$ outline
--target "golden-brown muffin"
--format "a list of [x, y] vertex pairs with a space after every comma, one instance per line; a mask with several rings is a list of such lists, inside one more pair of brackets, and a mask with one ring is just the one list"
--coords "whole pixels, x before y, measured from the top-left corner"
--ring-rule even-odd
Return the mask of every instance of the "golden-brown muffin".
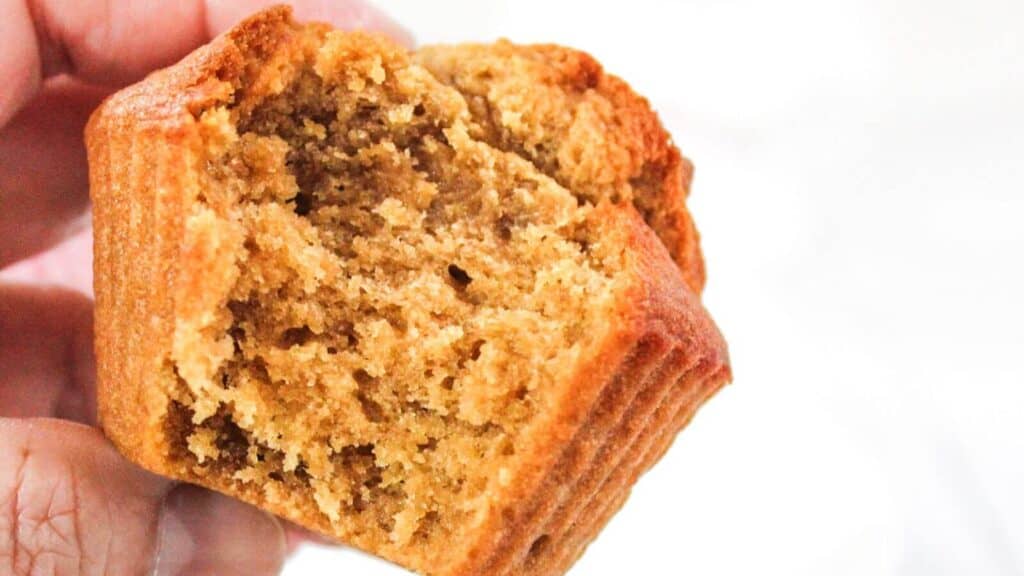
[[384, 38], [294, 24], [286, 8], [264, 11], [173, 66], [111, 97], [91, 119], [87, 132], [95, 231], [96, 335], [101, 423], [106, 433], [126, 456], [155, 472], [219, 490], [427, 575], [561, 574], [574, 561], [699, 405], [730, 378], [725, 343], [665, 247], [634, 207], [638, 197], [539, 168], [538, 159], [489, 137], [465, 97]]

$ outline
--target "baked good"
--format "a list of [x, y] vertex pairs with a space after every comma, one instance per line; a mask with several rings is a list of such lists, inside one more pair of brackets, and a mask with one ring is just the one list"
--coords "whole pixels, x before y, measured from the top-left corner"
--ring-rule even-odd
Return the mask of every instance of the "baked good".
[[225, 492], [325, 534], [428, 575], [560, 574], [570, 565], [697, 406], [730, 378], [725, 343], [676, 264], [665, 245], [674, 237], [653, 232], [622, 188], [581, 184], [490, 136], [461, 93], [384, 38], [293, 23], [286, 8], [260, 13], [180, 62], [109, 98], [86, 128], [95, 228], [96, 338], [101, 424], [124, 455], [155, 472]]
[[704, 286], [705, 274], [698, 234], [685, 204], [693, 172], [692, 164], [682, 156], [646, 100], [616, 76], [606, 73], [596, 60], [584, 52], [557, 45], [518, 45], [502, 39], [495, 43], [424, 46], [413, 54], [414, 61], [424, 66], [441, 81], [461, 92], [474, 119], [470, 133], [495, 147], [518, 154], [578, 196], [595, 204], [603, 199], [632, 202], [672, 255], [690, 288], [699, 295]]

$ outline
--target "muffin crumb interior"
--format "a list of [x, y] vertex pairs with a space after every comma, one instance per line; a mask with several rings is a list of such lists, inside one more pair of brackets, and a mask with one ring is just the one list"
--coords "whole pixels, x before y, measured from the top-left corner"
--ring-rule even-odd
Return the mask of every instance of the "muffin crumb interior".
[[570, 378], [585, 352], [608, 330], [615, 295], [622, 285], [623, 247], [602, 240], [591, 224], [594, 207], [537, 170], [528, 160], [475, 138], [465, 99], [381, 38], [297, 28], [294, 37], [245, 74], [230, 101], [195, 113], [203, 140], [196, 203], [186, 223], [184, 254], [208, 263], [201, 279], [210, 301], [179, 303], [193, 312], [179, 318], [167, 367], [171, 401], [164, 422], [175, 460], [201, 476], [216, 475], [264, 491], [267, 498], [318, 511], [346, 541], [380, 550], [435, 545], [456, 537], [484, 512], [490, 495], [515, 479], [516, 456], [528, 431], [553, 401], [554, 385]]

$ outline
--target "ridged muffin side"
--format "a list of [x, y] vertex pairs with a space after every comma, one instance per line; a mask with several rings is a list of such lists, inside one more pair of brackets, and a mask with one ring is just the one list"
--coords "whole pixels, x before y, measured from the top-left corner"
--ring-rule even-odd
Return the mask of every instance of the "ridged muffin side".
[[627, 498], [632, 486], [661, 456], [699, 407], [732, 378], [726, 344], [696, 297], [684, 288], [676, 266], [657, 239], [635, 214], [625, 228], [626, 242], [635, 249], [633, 276], [637, 283], [633, 298], [621, 305], [636, 308], [633, 327], [623, 327], [632, 343], [619, 367], [608, 367], [603, 393], [536, 493], [489, 553], [461, 575], [554, 575], [566, 572]]

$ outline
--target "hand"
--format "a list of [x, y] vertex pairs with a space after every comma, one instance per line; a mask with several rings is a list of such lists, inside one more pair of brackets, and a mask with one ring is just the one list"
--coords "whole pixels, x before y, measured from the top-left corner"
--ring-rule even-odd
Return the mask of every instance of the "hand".
[[[95, 382], [92, 349], [92, 302], [76, 292], [0, 283], [0, 574], [120, 575], [125, 574], [258, 575], [278, 573], [293, 539], [275, 518], [223, 496], [152, 475], [124, 460], [95, 427]], [[273, 1], [259, 0], [168, 0], [162, 2], [51, 0], [0, 0], [0, 83], [0, 268], [52, 246], [82, 223], [88, 207], [87, 172], [82, 132], [89, 113], [113, 90], [178, 59], [242, 17]], [[295, 0], [297, 18], [328, 21], [342, 28], [375, 28], [410, 44], [407, 33], [357, 0]]]

